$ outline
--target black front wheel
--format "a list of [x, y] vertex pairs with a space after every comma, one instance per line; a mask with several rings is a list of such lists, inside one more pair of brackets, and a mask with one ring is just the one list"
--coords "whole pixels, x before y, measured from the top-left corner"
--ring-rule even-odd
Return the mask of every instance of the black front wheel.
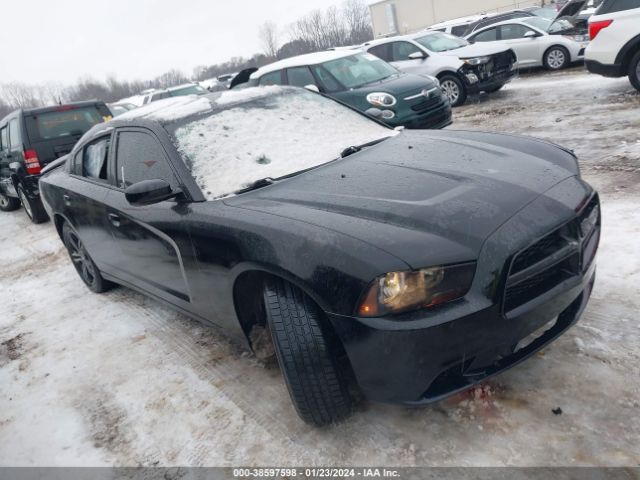
[[27, 215], [34, 224], [38, 224], [46, 222], [49, 218], [40, 199], [38, 198], [30, 198], [22, 185], [18, 185], [16, 191], [17, 189], [18, 196]]
[[452, 107], [462, 106], [465, 102], [467, 97], [467, 91], [460, 78], [451, 74], [446, 74], [439, 78], [440, 82], [441, 90], [448, 99]]
[[101, 293], [110, 289], [114, 285], [110, 282], [104, 280], [100, 272], [86, 250], [77, 233], [68, 223], [64, 223], [63, 228], [63, 241], [66, 248], [77, 272], [89, 289], [95, 293]]
[[321, 426], [337, 422], [350, 414], [352, 406], [352, 402], [345, 373], [338, 360], [337, 349], [338, 341], [327, 326], [323, 312], [306, 294], [293, 285], [278, 278], [267, 282], [264, 292], [264, 299], [268, 322], [280, 367], [291, 398], [299, 416], [307, 423]]
[[632, 84], [636, 90], [640, 91], [640, 51], [638, 51], [631, 60], [629, 68], [629, 78]]
[[16, 210], [20, 207], [20, 203], [19, 199], [12, 197], [8, 196], [2, 192], [0, 192], [0, 210], [3, 211], [8, 212]]

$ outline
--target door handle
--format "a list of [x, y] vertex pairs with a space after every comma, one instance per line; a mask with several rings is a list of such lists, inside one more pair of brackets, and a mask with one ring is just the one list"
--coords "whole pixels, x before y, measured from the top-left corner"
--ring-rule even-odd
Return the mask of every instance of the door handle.
[[110, 222], [114, 227], [119, 228], [121, 224], [121, 221], [119, 216], [115, 214], [108, 214], [108, 217]]
[[69, 195], [65, 194], [63, 196], [64, 203], [68, 206], [72, 205], [71, 204], [71, 197]]

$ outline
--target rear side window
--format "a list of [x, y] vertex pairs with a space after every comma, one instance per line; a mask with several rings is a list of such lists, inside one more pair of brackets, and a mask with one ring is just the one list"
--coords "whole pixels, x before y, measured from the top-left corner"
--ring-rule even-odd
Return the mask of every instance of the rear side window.
[[0, 128], [0, 151], [3, 151], [8, 149], [8, 127], [4, 126], [1, 130]]
[[168, 162], [163, 148], [155, 137], [143, 132], [126, 131], [118, 133], [116, 165], [117, 169], [117, 181], [118, 187], [123, 188], [144, 180], [159, 179], [167, 181], [174, 188], [178, 186], [177, 180]]
[[310, 85], [315, 85], [316, 82], [309, 68], [305, 66], [306, 67], [301, 67], [291, 68], [287, 70], [287, 74], [288, 80], [289, 85], [300, 87], [304, 87]]
[[95, 106], [78, 108], [62, 107], [56, 111], [26, 115], [25, 118], [29, 138], [32, 143], [70, 136], [81, 136], [94, 126], [109, 119], [108, 114], [104, 114]]
[[497, 40], [497, 30], [496, 28], [492, 28], [485, 31], [479, 33], [470, 39], [473, 41], [476, 42], [484, 42], [493, 41]]
[[85, 177], [95, 179], [100, 181], [107, 182], [108, 178], [108, 172], [107, 168], [111, 141], [111, 136], [105, 136], [89, 144], [84, 148], [82, 158], [82, 175]]
[[456, 36], [463, 37], [467, 31], [468, 29], [468, 25], [462, 25], [460, 26], [456, 26], [452, 27], [451, 31], [451, 35], [452, 34]]
[[633, 9], [640, 8], [640, 0], [605, 0], [596, 13], [598, 15], [611, 13]]
[[384, 44], [372, 47], [368, 51], [368, 52], [388, 62], [392, 62], [391, 44]]
[[10, 145], [12, 149], [21, 149], [21, 137], [17, 118], [9, 121], [9, 137]]
[[259, 81], [259, 85], [264, 86], [281, 85], [283, 84], [282, 77], [282, 72], [281, 70], [269, 73], [261, 77]]

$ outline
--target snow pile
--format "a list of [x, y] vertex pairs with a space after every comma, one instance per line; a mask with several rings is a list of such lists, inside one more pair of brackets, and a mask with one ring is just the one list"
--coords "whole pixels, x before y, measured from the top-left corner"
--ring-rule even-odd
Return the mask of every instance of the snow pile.
[[212, 103], [204, 96], [189, 95], [165, 99], [150, 103], [142, 107], [128, 112], [118, 117], [118, 120], [128, 120], [142, 118], [166, 122], [174, 121], [191, 116], [206, 113], [212, 111]]
[[[191, 161], [193, 175], [207, 197], [213, 199], [229, 195], [263, 178], [276, 178], [326, 163], [339, 157], [342, 151], [350, 146], [359, 145], [396, 134], [393, 130], [384, 127], [324, 97], [303, 90], [283, 89], [249, 89], [238, 92], [234, 97], [235, 101], [263, 97], [258, 101], [229, 109], [189, 123], [177, 129], [174, 134], [179, 151]], [[284, 94], [264, 96], [272, 91], [280, 91]], [[224, 98], [229, 102], [229, 97], [225, 93]]]

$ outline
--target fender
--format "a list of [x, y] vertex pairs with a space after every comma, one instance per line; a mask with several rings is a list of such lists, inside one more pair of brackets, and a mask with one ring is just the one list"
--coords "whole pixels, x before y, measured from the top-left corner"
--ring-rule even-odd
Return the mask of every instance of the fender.
[[624, 70], [624, 74], [626, 74], [628, 70], [628, 65], [624, 63], [626, 60], [630, 60], [631, 57], [636, 50], [640, 49], [640, 35], [637, 35], [628, 41], [622, 48], [618, 54], [615, 61], [615, 65], [620, 65]]

